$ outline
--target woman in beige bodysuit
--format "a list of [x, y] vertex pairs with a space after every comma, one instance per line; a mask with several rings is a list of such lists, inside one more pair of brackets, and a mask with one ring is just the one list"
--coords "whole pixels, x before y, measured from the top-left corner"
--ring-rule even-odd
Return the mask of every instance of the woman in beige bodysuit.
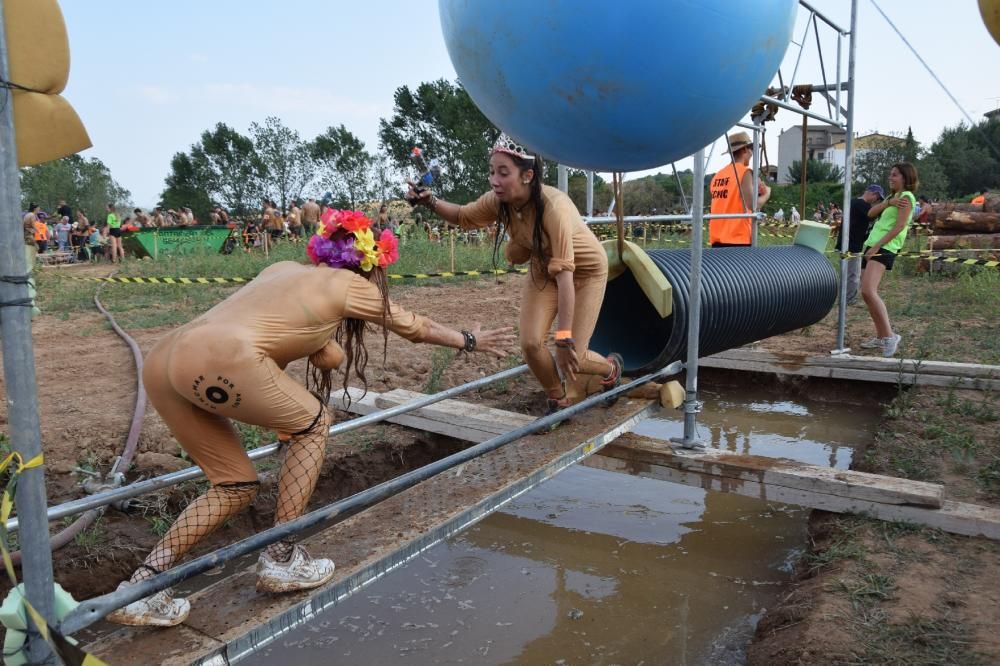
[[[572, 200], [560, 190], [542, 184], [542, 157], [528, 152], [503, 133], [491, 150], [489, 179], [491, 190], [472, 203], [459, 205], [439, 199], [426, 190], [418, 191], [411, 186], [409, 200], [426, 206], [449, 223], [471, 230], [498, 224], [497, 244], [506, 232], [510, 237], [505, 253], [510, 264], [531, 263], [530, 275], [523, 286], [520, 319], [520, 345], [525, 360], [547, 394], [549, 413], [585, 398], [589, 376], [598, 376], [605, 390], [617, 386], [621, 382], [622, 358], [615, 352], [606, 357], [589, 350], [589, 345], [603, 300], [608, 276], [608, 263], [605, 251], [590, 229], [584, 224]], [[545, 346], [553, 321], [557, 324], [554, 335], [555, 359]]]
[[[212, 487], [188, 506], [125, 585], [138, 582], [171, 567], [199, 541], [254, 500], [259, 486], [257, 474], [231, 422], [238, 421], [290, 434], [283, 446], [275, 521], [277, 525], [302, 515], [319, 475], [331, 419], [328, 407], [331, 372], [346, 360], [344, 388], [352, 371], [364, 384], [367, 353], [363, 332], [371, 322], [412, 341], [504, 356], [514, 338], [511, 329], [456, 331], [393, 304], [388, 300], [384, 268], [398, 255], [392, 233], [373, 240], [368, 219], [358, 213], [331, 210], [308, 246], [314, 267], [286, 261], [271, 265], [245, 287], [198, 318], [165, 336], [148, 354], [142, 378], [153, 405], [189, 456], [204, 469]], [[268, 546], [259, 559], [257, 588], [276, 593], [320, 586], [332, 577], [335, 565], [328, 559], [312, 559], [301, 546], [282, 541]], [[172, 626], [185, 621], [191, 605], [166, 590], [128, 605], [109, 616], [112, 621], [130, 625]], [[288, 363], [307, 357], [316, 394], [283, 372]]]

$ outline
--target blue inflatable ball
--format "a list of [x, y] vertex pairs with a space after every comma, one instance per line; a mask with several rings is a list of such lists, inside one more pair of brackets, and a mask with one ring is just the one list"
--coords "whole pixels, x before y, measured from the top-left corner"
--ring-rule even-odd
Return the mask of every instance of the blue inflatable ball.
[[478, 107], [493, 123], [519, 141], [549, 158], [574, 167], [602, 171], [634, 171], [655, 167], [686, 157], [728, 131], [751, 107], [771, 82], [790, 42], [797, 6], [796, 0], [735, 1], [729, 0], [629, 0], [625, 2], [566, 0], [439, 0], [440, 18], [449, 55], [461, 81]]

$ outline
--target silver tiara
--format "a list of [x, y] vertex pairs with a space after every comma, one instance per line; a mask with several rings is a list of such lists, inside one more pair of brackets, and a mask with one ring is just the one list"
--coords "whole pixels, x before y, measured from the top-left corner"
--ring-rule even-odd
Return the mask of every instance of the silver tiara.
[[510, 136], [505, 133], [501, 133], [494, 145], [490, 153], [501, 152], [513, 155], [520, 158], [533, 161], [535, 157], [527, 151], [524, 147], [513, 140]]

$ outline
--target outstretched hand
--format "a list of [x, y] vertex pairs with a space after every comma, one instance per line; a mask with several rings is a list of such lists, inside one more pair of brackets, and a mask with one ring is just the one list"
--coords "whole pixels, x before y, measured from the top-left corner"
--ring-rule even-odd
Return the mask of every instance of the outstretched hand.
[[408, 203], [409, 203], [413, 206], [420, 205], [427, 205], [431, 198], [432, 194], [430, 190], [426, 188], [420, 188], [415, 182], [407, 180], [408, 191], [405, 197]]
[[499, 358], [503, 358], [507, 356], [509, 347], [517, 340], [516, 336], [513, 332], [513, 327], [507, 327], [489, 330], [482, 330], [481, 325], [477, 323], [470, 332], [476, 337], [476, 346], [475, 351], [480, 352], [489, 353]]

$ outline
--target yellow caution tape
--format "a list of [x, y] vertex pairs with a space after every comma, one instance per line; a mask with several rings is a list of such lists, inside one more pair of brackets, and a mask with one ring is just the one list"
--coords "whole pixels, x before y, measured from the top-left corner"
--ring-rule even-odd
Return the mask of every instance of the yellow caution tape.
[[[220, 284], [234, 283], [239, 284], [246, 284], [253, 280], [254, 277], [105, 277], [64, 276], [72, 280], [109, 283], [173, 285]], [[529, 269], [515, 269], [501, 270], [488, 269], [480, 271], [462, 271], [427, 273], [401, 274], [387, 274], [387, 278], [395, 280], [412, 279], [430, 279], [460, 277], [477, 277], [510, 274], [526, 274]]]
[[[13, 469], [0, 501], [0, 551], [7, 574], [13, 590], [19, 586], [8, 544], [8, 535], [6, 524], [14, 505], [13, 496], [19, 477], [23, 471], [41, 466], [44, 460], [42, 453], [25, 463], [20, 453], [15, 451], [9, 454], [0, 464], [0, 474], [13, 465]], [[45, 619], [22, 595], [21, 600], [27, 612], [39, 633], [63, 663], [72, 666], [106, 666], [105, 662], [83, 651], [50, 626]]]

